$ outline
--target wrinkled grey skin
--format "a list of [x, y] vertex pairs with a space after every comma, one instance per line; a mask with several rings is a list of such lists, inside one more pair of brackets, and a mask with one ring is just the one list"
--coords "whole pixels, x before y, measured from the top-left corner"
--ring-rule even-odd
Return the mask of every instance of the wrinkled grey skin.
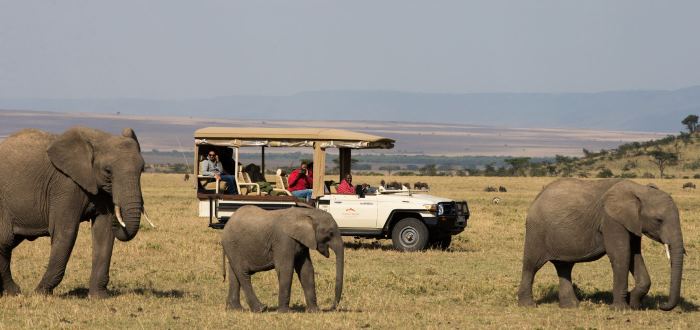
[[[131, 240], [138, 232], [143, 204], [140, 181], [144, 163], [136, 137], [131, 129], [125, 129], [122, 136], [114, 136], [101, 131], [82, 127], [74, 127], [59, 135], [50, 134], [42, 131], [29, 129], [18, 132], [0, 143], [0, 223], [0, 275], [3, 294], [18, 295], [21, 290], [12, 278], [10, 265], [13, 248], [26, 239], [30, 241], [43, 236], [51, 236], [51, 248], [48, 266], [35, 291], [39, 293], [48, 294], [61, 282], [78, 233], [79, 223], [88, 220], [92, 221], [92, 269], [88, 293], [92, 297], [107, 297], [110, 261], [115, 237], [122, 241]], [[120, 206], [125, 228], [117, 223], [114, 216], [115, 205]]]
[[288, 209], [269, 211], [253, 206], [244, 206], [236, 211], [225, 226], [222, 236], [222, 244], [225, 255], [229, 262], [229, 292], [227, 302], [227, 309], [241, 309], [240, 298], [240, 288], [244, 291], [251, 311], [259, 312], [267, 309], [256, 296], [251, 285], [251, 275], [257, 272], [276, 269], [279, 283], [279, 297], [278, 312], [287, 312], [289, 308], [291, 282], [295, 270], [304, 291], [308, 311], [318, 311], [317, 306], [313, 266], [308, 249], [316, 249], [328, 259], [330, 247], [336, 256], [336, 277], [335, 298], [332, 309], [335, 309], [341, 298], [343, 282], [344, 246], [337, 224], [330, 214], [321, 210], [295, 207]]
[[[571, 271], [575, 263], [597, 260], [607, 253], [613, 269], [613, 308], [639, 308], [641, 299], [648, 293], [651, 283], [641, 252], [641, 236], [644, 235], [656, 241], [669, 245], [671, 257], [671, 275], [669, 301], [660, 308], [664, 310], [672, 310], [679, 301], [684, 252], [684, 247], [678, 210], [670, 195], [654, 187], [641, 185], [627, 180], [611, 179], [591, 181], [572, 179], [559, 179], [546, 187], [537, 197], [531, 206], [527, 216], [522, 275], [518, 296], [520, 306], [531, 306], [535, 304], [532, 295], [532, 285], [535, 273], [548, 261], [554, 264], [560, 279], [559, 300], [560, 307], [574, 307], [578, 305], [571, 280]], [[628, 296], [628, 272], [632, 273], [636, 285]]]

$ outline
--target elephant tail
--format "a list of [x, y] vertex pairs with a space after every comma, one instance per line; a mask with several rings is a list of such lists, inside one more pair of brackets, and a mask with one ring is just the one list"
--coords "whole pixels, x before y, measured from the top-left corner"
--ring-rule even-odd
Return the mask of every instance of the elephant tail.
[[226, 279], [226, 258], [225, 251], [223, 248], [223, 244], [222, 247], [222, 268], [223, 280], [225, 283]]

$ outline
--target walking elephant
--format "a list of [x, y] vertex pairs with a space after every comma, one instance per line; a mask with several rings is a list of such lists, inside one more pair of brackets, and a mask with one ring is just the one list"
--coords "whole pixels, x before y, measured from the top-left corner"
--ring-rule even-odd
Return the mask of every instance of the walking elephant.
[[[668, 302], [660, 307], [664, 310], [672, 310], [679, 302], [684, 253], [684, 247], [678, 210], [670, 195], [653, 186], [645, 186], [627, 180], [613, 179], [586, 181], [575, 179], [560, 179], [545, 187], [532, 204], [527, 215], [522, 274], [518, 295], [519, 305], [533, 305], [532, 286], [535, 273], [548, 261], [553, 263], [560, 279], [559, 294], [559, 307], [574, 307], [578, 305], [571, 280], [571, 272], [575, 263], [597, 260], [607, 253], [611, 263], [613, 272], [613, 308], [639, 308], [641, 300], [649, 290], [651, 283], [641, 252], [641, 236], [644, 235], [670, 248], [670, 290]], [[635, 283], [633, 290], [628, 294], [628, 272], [632, 273]]]
[[294, 271], [296, 271], [305, 295], [308, 311], [318, 311], [317, 307], [313, 266], [308, 249], [315, 249], [328, 259], [330, 246], [336, 257], [336, 269], [335, 298], [332, 309], [336, 308], [340, 300], [343, 286], [344, 246], [337, 224], [330, 214], [322, 210], [295, 207], [281, 210], [267, 211], [255, 206], [244, 206], [237, 210], [226, 224], [222, 236], [222, 244], [225, 256], [229, 263], [229, 291], [227, 301], [227, 309], [241, 309], [240, 298], [240, 288], [244, 290], [250, 310], [258, 312], [263, 311], [267, 308], [256, 297], [251, 284], [251, 275], [257, 272], [276, 269], [278, 277], [279, 289], [278, 312], [287, 312], [289, 307], [291, 283]]
[[1, 292], [11, 295], [20, 294], [20, 287], [13, 281], [10, 269], [12, 250], [25, 239], [30, 241], [43, 236], [51, 236], [51, 249], [47, 269], [35, 291], [39, 293], [48, 294], [61, 282], [78, 233], [79, 223], [88, 220], [92, 221], [92, 269], [88, 293], [92, 297], [107, 297], [110, 261], [115, 237], [122, 241], [129, 241], [138, 233], [143, 206], [140, 179], [144, 164], [137, 139], [132, 129], [124, 129], [122, 136], [115, 136], [98, 130], [82, 127], [74, 127], [59, 135], [50, 134], [39, 130], [27, 129], [10, 136], [0, 144], [0, 276]]

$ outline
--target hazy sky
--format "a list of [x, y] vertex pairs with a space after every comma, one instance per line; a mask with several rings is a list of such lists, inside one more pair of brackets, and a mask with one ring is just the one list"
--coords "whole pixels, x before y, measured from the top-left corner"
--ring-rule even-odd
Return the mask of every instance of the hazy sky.
[[171, 0], [127, 1], [23, 1], [0, 0], [0, 98], [43, 97], [77, 98], [100, 97], [189, 98], [244, 94], [285, 95], [311, 90], [349, 89], [463, 93], [476, 92], [549, 92], [642, 89], [673, 89], [700, 84], [700, 1], [407, 1], [326, 1], [175, 1]]

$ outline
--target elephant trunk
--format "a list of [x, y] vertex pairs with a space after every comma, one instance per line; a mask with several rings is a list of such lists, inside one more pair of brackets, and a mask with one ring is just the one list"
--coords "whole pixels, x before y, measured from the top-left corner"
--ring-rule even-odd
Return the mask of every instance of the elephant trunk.
[[660, 306], [661, 309], [665, 311], [670, 311], [677, 305], [680, 299], [681, 282], [683, 266], [684, 253], [685, 251], [682, 238], [670, 244], [669, 243], [670, 250], [671, 276], [668, 302]]
[[335, 297], [332, 308], [330, 309], [335, 310], [340, 302], [343, 288], [344, 264], [344, 246], [342, 238], [338, 232], [338, 235], [334, 237], [330, 245], [336, 257], [336, 272], [335, 293]]
[[130, 183], [132, 184], [123, 184], [119, 186], [129, 192], [128, 194], [117, 194], [118, 188], [115, 184], [115, 193], [114, 198], [115, 212], [118, 222], [113, 224], [112, 230], [116, 238], [121, 241], [128, 241], [134, 238], [139, 230], [141, 215], [143, 211], [143, 202], [139, 184]]

